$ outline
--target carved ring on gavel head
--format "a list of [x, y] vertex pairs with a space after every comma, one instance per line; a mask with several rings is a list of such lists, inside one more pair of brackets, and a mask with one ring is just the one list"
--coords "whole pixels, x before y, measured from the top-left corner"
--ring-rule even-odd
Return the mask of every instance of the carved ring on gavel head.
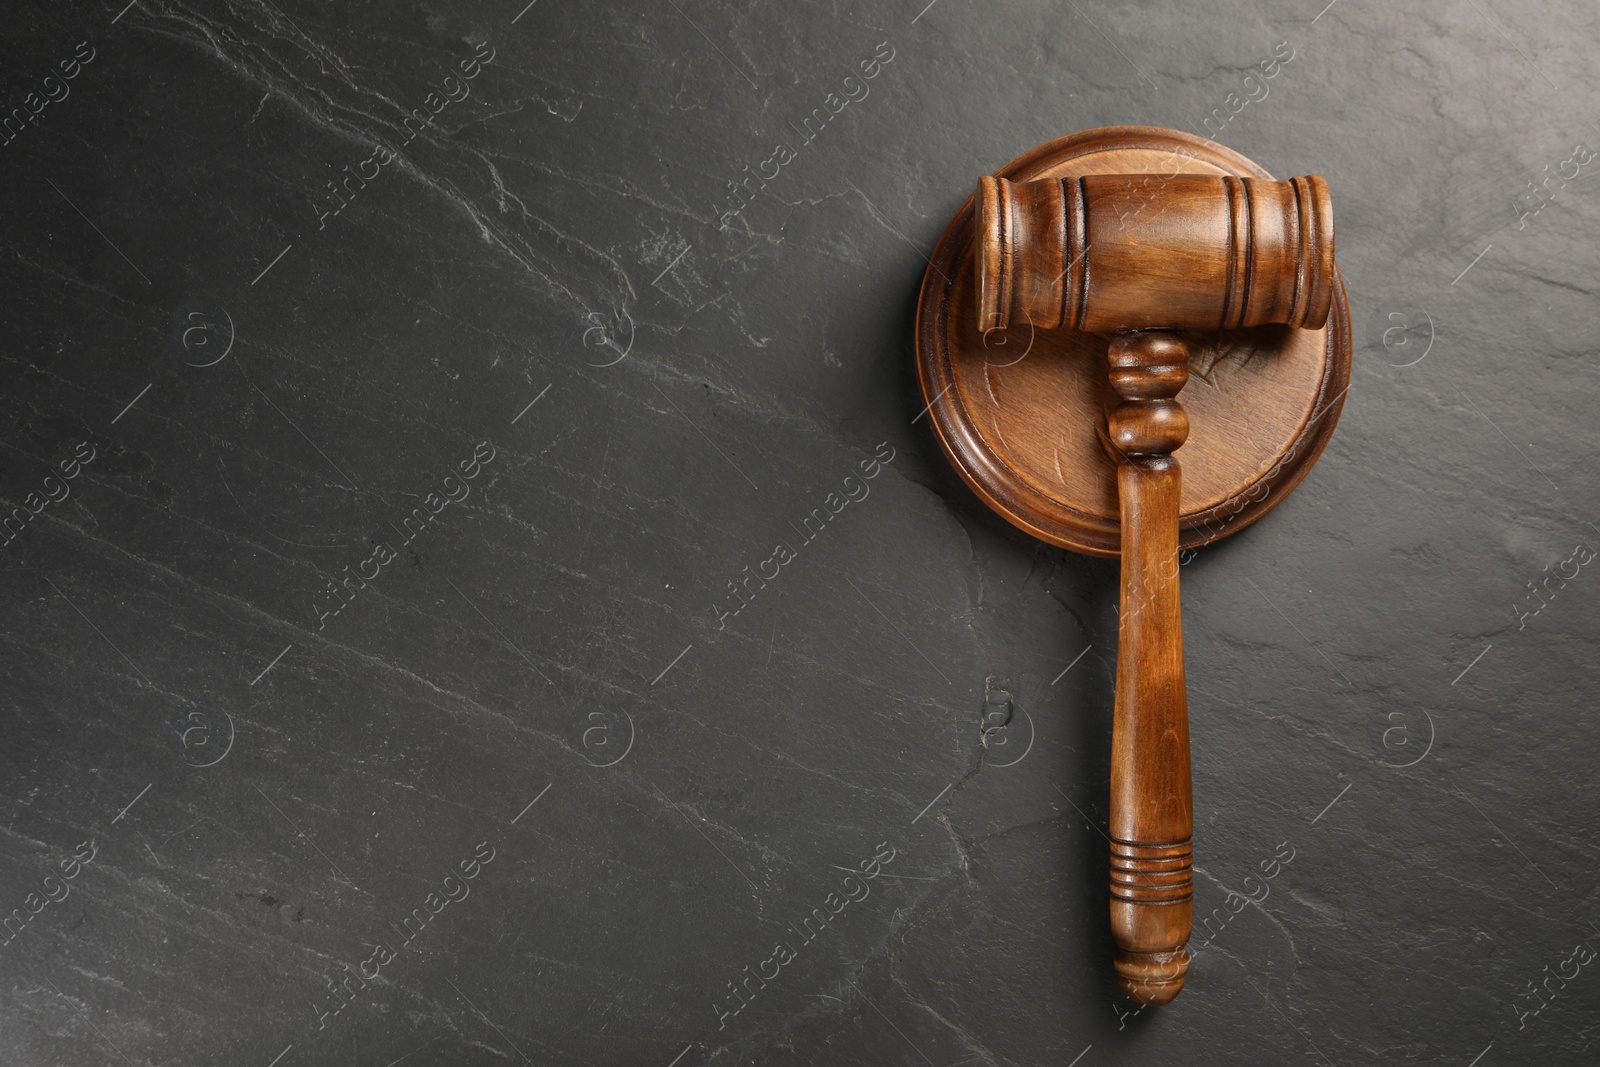
[[1322, 326], [1330, 311], [1334, 270], [1332, 212], [1327, 185], [1319, 175], [1274, 181], [1228, 176], [1176, 175], [1146, 191], [1127, 176], [1092, 175], [1018, 183], [991, 176], [980, 177], [977, 195], [977, 274], [980, 329], [992, 330], [1025, 320], [1038, 328], [1101, 331], [1189, 327], [1234, 328], [1284, 322], [1293, 327]]
[[[962, 478], [1006, 520], [1053, 544], [1122, 561], [1109, 793], [1110, 911], [1116, 974], [1125, 993], [1144, 1004], [1170, 1002], [1185, 982], [1193, 914], [1193, 830], [1188, 713], [1178, 577], [1181, 551], [1248, 527], [1273, 507], [1304, 477], [1331, 436], [1350, 377], [1350, 329], [1342, 282], [1335, 265], [1331, 199], [1320, 176], [1276, 180], [1243, 156], [1185, 133], [1146, 127], [1116, 127], [1077, 134], [1043, 145], [987, 177], [945, 230], [924, 278], [917, 320], [918, 372], [934, 435]], [[1028, 356], [998, 366], [986, 357], [991, 334], [1029, 330]], [[1205, 385], [1177, 400], [1191, 377], [1191, 353], [1204, 358]]]

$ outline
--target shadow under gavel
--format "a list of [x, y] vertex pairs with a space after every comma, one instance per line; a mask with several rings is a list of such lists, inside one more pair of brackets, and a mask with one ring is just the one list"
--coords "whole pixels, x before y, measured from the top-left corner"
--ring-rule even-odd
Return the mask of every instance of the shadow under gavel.
[[1332, 207], [1326, 183], [1316, 175], [1283, 180], [1181, 174], [1152, 180], [1146, 175], [1093, 175], [1017, 183], [987, 176], [980, 179], [977, 195], [977, 279], [979, 328], [987, 332], [1016, 324], [1110, 333], [1109, 380], [1121, 402], [1107, 414], [1107, 434], [1116, 454], [1121, 530], [1121, 588], [1110, 794], [1110, 914], [1119, 982], [1130, 997], [1144, 1004], [1166, 1004], [1181, 991], [1190, 961], [1186, 950], [1193, 919], [1191, 774], [1178, 574], [1180, 467], [1173, 454], [1188, 437], [1188, 416], [1175, 398], [1189, 377], [1187, 346], [1171, 329], [1231, 329], [1272, 324], [1319, 330], [1329, 318], [1335, 283]]

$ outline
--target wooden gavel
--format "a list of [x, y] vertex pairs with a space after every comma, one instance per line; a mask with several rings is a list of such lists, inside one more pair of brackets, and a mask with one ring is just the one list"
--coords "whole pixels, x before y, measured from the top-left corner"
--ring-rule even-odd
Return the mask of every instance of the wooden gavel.
[[981, 177], [976, 198], [978, 328], [989, 331], [1017, 324], [1110, 333], [1109, 381], [1121, 401], [1107, 415], [1107, 442], [1116, 460], [1121, 522], [1121, 588], [1110, 794], [1110, 914], [1117, 972], [1125, 993], [1144, 1004], [1165, 1004], [1180, 992], [1188, 969], [1187, 943], [1192, 925], [1192, 791], [1178, 574], [1180, 467], [1173, 454], [1187, 439], [1190, 420], [1176, 398], [1188, 379], [1188, 349], [1173, 328], [1230, 329], [1276, 323], [1316, 330], [1328, 321], [1336, 280], [1331, 202], [1326, 184], [1318, 175], [1276, 181], [1246, 177], [1179, 174], [1163, 178], [1144, 175], [1094, 175], [1020, 182]]

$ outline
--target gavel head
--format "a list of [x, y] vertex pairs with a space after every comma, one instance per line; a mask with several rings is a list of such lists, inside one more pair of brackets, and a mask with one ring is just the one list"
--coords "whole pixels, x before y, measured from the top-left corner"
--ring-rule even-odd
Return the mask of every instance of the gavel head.
[[986, 176], [980, 179], [977, 195], [976, 263], [979, 329], [987, 331], [1030, 322], [1034, 328], [1115, 331], [1163, 328], [1234, 328], [1274, 323], [1317, 330], [1328, 320], [1335, 282], [1333, 218], [1329, 190], [1321, 176], [1276, 181], [1228, 175], [1095, 175], [1021, 182]]

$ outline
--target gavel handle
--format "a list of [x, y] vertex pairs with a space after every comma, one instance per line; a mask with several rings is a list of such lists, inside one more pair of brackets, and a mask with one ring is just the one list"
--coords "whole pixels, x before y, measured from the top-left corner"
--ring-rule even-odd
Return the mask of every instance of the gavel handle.
[[1116, 949], [1115, 966], [1125, 993], [1143, 1004], [1165, 1004], [1181, 991], [1190, 961], [1185, 946], [1192, 928], [1192, 791], [1178, 574], [1178, 527], [1181, 474], [1173, 452], [1187, 437], [1187, 417], [1174, 398], [1187, 379], [1187, 349], [1172, 335], [1152, 332], [1119, 336], [1110, 351], [1110, 378], [1123, 402], [1109, 414], [1110, 437], [1123, 454], [1117, 470], [1121, 513], [1121, 598], [1111, 761], [1110, 830], [1110, 917]]

